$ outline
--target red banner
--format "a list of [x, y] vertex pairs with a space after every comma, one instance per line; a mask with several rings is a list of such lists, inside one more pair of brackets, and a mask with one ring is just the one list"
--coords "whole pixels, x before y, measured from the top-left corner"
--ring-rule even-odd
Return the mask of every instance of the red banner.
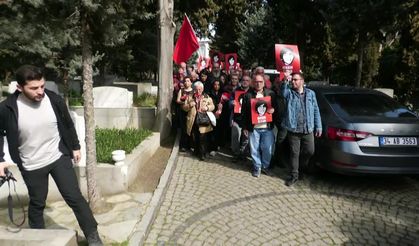
[[271, 107], [271, 99], [270, 95], [265, 97], [259, 98], [252, 98], [251, 101], [251, 112], [252, 124], [254, 125], [262, 123], [265, 123], [272, 122], [272, 114], [271, 114], [267, 112]]
[[235, 91], [234, 100], [234, 113], [241, 113], [242, 101], [245, 91], [239, 90], [237, 91]]
[[289, 76], [292, 72], [300, 72], [300, 58], [299, 54], [298, 47], [297, 45], [281, 44], [275, 44], [275, 58], [277, 71], [281, 72], [280, 73], [280, 78], [281, 80], [285, 77]]
[[183, 21], [182, 27], [181, 27], [179, 36], [177, 41], [176, 44], [173, 55], [173, 60], [174, 60], [176, 64], [180, 64], [182, 62], [187, 62], [187, 61], [190, 57], [199, 47], [199, 45], [198, 40], [192, 27], [186, 15], [185, 14]]

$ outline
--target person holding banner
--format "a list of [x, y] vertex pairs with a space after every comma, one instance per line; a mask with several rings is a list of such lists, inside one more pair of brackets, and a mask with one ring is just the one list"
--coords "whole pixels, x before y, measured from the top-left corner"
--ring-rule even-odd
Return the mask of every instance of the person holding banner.
[[297, 182], [299, 177], [299, 167], [306, 167], [310, 158], [314, 153], [314, 137], [321, 137], [322, 133], [322, 126], [319, 108], [317, 102], [315, 92], [309, 89], [304, 87], [304, 78], [303, 74], [299, 72], [292, 73], [291, 89], [287, 86], [288, 82], [283, 83], [281, 86], [281, 92], [286, 100], [287, 108], [282, 125], [288, 132], [287, 134], [290, 147], [290, 174], [285, 183], [288, 187]]
[[274, 143], [274, 136], [273, 129], [275, 125], [275, 122], [278, 118], [276, 114], [278, 107], [275, 93], [272, 90], [265, 88], [265, 83], [263, 75], [258, 74], [253, 77], [253, 88], [248, 91], [244, 96], [242, 105], [243, 121], [243, 134], [249, 137], [250, 150], [253, 163], [252, 177], [259, 177], [262, 171], [267, 175], [269, 175], [269, 169]]
[[248, 144], [248, 137], [242, 133], [242, 114], [241, 110], [242, 102], [244, 94], [248, 91], [250, 84], [251, 80], [250, 76], [246, 75], [242, 77], [241, 85], [234, 90], [231, 96], [229, 103], [232, 113], [231, 136], [231, 147], [233, 154], [233, 162], [237, 162], [240, 160], [244, 159], [245, 150]]

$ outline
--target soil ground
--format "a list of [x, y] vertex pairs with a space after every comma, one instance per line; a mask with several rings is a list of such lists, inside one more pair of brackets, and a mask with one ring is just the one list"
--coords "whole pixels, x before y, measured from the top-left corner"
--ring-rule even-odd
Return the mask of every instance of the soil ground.
[[168, 139], [164, 141], [151, 158], [148, 165], [144, 165], [140, 170], [136, 180], [129, 188], [129, 191], [133, 191], [141, 193], [145, 193], [154, 192], [159, 182], [159, 180], [165, 169], [171, 153], [174, 144], [175, 136], [171, 135]]

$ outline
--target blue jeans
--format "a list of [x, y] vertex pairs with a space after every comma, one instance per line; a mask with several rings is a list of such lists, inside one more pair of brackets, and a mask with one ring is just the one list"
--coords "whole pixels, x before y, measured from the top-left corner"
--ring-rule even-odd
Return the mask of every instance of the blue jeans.
[[254, 169], [265, 168], [263, 169], [269, 168], [270, 162], [271, 160], [273, 147], [275, 139], [272, 129], [264, 128], [260, 129], [256, 128], [252, 131], [254, 132], [249, 132], [249, 138], [251, 157], [252, 157]]

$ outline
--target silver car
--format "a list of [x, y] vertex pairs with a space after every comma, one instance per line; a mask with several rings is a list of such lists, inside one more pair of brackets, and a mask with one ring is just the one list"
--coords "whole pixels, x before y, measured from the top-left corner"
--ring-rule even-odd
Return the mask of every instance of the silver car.
[[362, 89], [350, 87], [334, 86], [310, 86], [316, 93], [321, 115], [323, 127], [323, 136], [316, 140], [316, 152], [312, 163], [330, 171], [345, 174], [419, 174], [419, 119], [417, 115], [398, 103], [392, 98], [381, 92], [369, 89]]

